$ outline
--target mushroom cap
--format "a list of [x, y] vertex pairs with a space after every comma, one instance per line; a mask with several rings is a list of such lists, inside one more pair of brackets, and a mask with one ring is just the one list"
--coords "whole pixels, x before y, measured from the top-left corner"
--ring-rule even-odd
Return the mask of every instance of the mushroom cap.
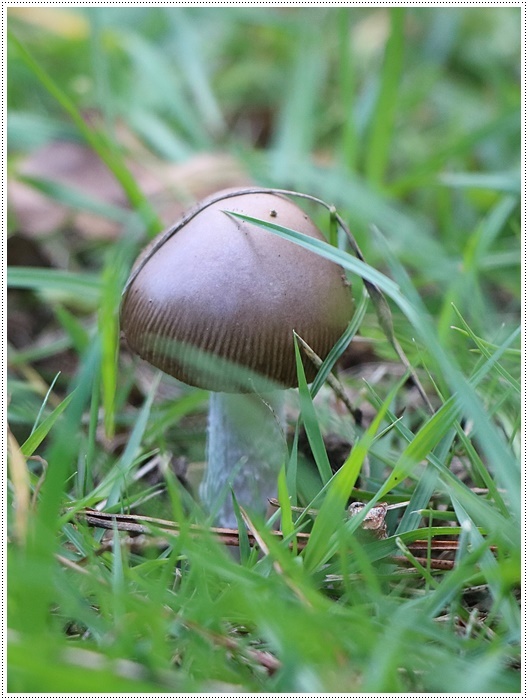
[[[137, 260], [124, 292], [121, 308], [121, 328], [130, 348], [151, 364], [185, 383], [214, 391], [237, 392], [296, 386], [297, 378], [293, 330], [320, 356], [324, 358], [344, 331], [353, 313], [350, 290], [341, 267], [304, 248], [260, 228], [229, 216], [225, 211], [233, 211], [291, 228], [319, 240], [326, 240], [304, 211], [287, 198], [273, 193], [238, 190], [221, 192], [202, 202], [188, 215], [152, 242]], [[302, 358], [308, 381], [312, 381], [317, 373], [311, 362]]]

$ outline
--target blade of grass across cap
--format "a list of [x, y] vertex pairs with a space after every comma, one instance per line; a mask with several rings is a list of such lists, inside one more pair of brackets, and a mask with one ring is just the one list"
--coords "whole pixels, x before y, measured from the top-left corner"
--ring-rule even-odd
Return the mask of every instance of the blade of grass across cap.
[[[395, 301], [419, 332], [421, 320], [409, 301], [401, 293], [397, 285], [384, 275], [366, 264], [362, 254], [353, 236], [340, 216], [336, 214], [337, 220], [346, 233], [353, 248], [355, 257], [324, 242], [280, 225], [245, 215], [229, 211], [224, 212], [229, 215], [260, 227], [276, 234], [326, 258], [361, 277], [373, 302], [381, 328], [405, 367], [409, 371], [418, 390], [424, 402], [432, 414], [434, 410], [418, 377], [395, 336], [390, 308], [382, 293], [385, 292]], [[327, 204], [316, 198], [305, 196], [329, 208]], [[299, 194], [285, 191], [272, 190], [278, 193]]]
[[117, 179], [134, 209], [140, 214], [150, 235], [154, 237], [162, 228], [162, 224], [149, 202], [138, 186], [135, 179], [130, 172], [116, 146], [103, 132], [94, 129], [89, 126], [73, 102], [59, 86], [34, 58], [21, 41], [14, 34], [9, 33], [8, 38], [16, 47], [22, 60], [70, 117], [85, 140], [95, 151]]
[[328, 457], [322, 436], [320, 431], [319, 424], [308, 386], [301, 357], [297, 336], [294, 332], [296, 364], [299, 387], [299, 399], [302, 419], [317, 468], [324, 486], [332, 477], [332, 472]]
[[[382, 273], [368, 265], [363, 261], [322, 241], [280, 225], [243, 214], [226, 210], [225, 213], [229, 215], [260, 227], [285, 239], [293, 241], [302, 247], [312, 251], [329, 260], [358, 275], [363, 279], [375, 284], [397, 302], [401, 302], [404, 306], [408, 306], [400, 293], [397, 285]], [[291, 192], [278, 190], [263, 190], [265, 191], [281, 193], [296, 194]]]
[[[333, 477], [327, 489], [327, 493], [315, 519], [309, 541], [303, 553], [305, 564], [308, 571], [314, 571], [335, 553], [337, 544], [333, 537], [335, 532], [343, 522], [347, 503], [367, 455], [388, 409], [406, 377], [404, 377], [393, 388], [367, 430], [355, 444], [349, 456], [341, 468]], [[364, 509], [360, 516], [352, 519], [357, 527], [368, 511]]]

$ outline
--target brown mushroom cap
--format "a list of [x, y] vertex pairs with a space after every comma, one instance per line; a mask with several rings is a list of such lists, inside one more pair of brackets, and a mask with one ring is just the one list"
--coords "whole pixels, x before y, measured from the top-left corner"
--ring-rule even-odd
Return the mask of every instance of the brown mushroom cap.
[[[238, 212], [285, 226], [320, 240], [326, 240], [304, 211], [287, 198], [276, 194], [241, 191], [237, 196], [215, 196], [198, 206], [195, 213], [174, 226], [172, 235], [163, 234], [139, 257], [126, 289], [121, 309], [121, 327], [131, 349], [154, 366], [186, 383], [215, 391], [266, 390], [271, 382], [286, 387], [297, 386], [293, 331], [302, 337], [320, 357], [325, 357], [347, 326], [353, 311], [349, 287], [339, 266], [311, 252], [260, 228], [229, 216], [224, 211]], [[310, 362], [304, 361], [308, 381], [313, 380], [316, 370]], [[219, 363], [206, 362], [219, 357]]]

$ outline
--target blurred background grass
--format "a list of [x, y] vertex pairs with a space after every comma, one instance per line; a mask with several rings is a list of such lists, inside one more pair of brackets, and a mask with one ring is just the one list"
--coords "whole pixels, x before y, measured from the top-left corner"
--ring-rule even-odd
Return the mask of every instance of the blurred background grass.
[[[520, 8], [10, 8], [8, 14], [8, 412], [11, 456], [9, 481], [11, 682], [12, 692], [211, 691], [310, 692], [514, 692], [518, 686], [519, 619], [515, 600], [519, 562], [516, 482], [520, 452], [519, 333], [520, 307]], [[191, 497], [204, 464], [206, 394], [157, 375], [119, 348], [117, 320], [120, 293], [134, 257], [147, 241], [197, 199], [217, 189], [251, 183], [307, 192], [334, 204], [353, 232], [369, 264], [396, 278], [407, 298], [421, 300], [432, 321], [429, 347], [394, 304], [395, 333], [441, 407], [456, 393], [456, 371], [473, 383], [477, 404], [466, 396], [463, 413], [414, 443], [419, 457], [451, 468], [454, 481], [412, 476], [393, 493], [395, 501], [413, 497], [414, 508], [427, 508], [434, 489], [440, 506], [455, 510], [452, 525], [469, 517], [473, 549], [483, 532], [503, 547], [498, 560], [459, 561], [458, 579], [404, 577], [381, 560], [397, 546], [354, 545], [352, 554], [339, 534], [337, 559], [325, 570], [325, 552], [312, 551], [309, 568], [284, 549], [237, 564], [213, 543], [181, 536], [164, 549], [114, 553], [102, 534], [59, 515], [66, 505], [80, 508], [106, 500], [106, 507], [159, 516], [199, 518]], [[378, 417], [385, 427], [406, 407], [399, 429], [380, 436], [370, 452], [370, 476], [360, 482], [366, 498], [375, 493], [428, 420], [412, 386], [403, 386], [385, 417], [377, 412], [402, 373], [369, 305], [361, 326], [362, 339], [341, 357], [342, 378], [367, 427]], [[331, 457], [341, 467], [356, 435], [328, 393], [318, 396], [319, 428]], [[305, 467], [304, 503], [318, 492], [317, 472]], [[408, 513], [398, 531], [407, 535], [428, 522]], [[481, 499], [469, 497], [461, 486], [488, 490]], [[446, 355], [450, 376], [444, 375], [435, 343]], [[310, 210], [325, 231], [328, 216]], [[293, 399], [289, 422], [295, 425], [297, 410]], [[494, 476], [508, 493], [493, 491]]]

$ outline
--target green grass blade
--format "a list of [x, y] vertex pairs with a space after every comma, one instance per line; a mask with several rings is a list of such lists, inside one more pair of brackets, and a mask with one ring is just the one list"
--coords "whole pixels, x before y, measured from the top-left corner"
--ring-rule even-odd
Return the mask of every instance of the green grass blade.
[[[291, 502], [288, 490], [285, 465], [283, 465], [279, 473], [278, 480], [278, 500], [280, 505], [281, 519], [281, 529], [285, 537], [288, 538], [294, 533], [294, 526], [292, 514]], [[294, 541], [294, 552], [296, 546]]]
[[60, 304], [59, 304], [55, 306], [55, 313], [58, 321], [69, 337], [71, 346], [73, 346], [78, 354], [82, 354], [87, 348], [90, 342], [90, 338], [89, 334], [77, 317]]
[[368, 294], [364, 291], [361, 301], [355, 312], [353, 317], [344, 333], [334, 346], [322, 363], [312, 384], [310, 390], [312, 398], [314, 398], [323, 385], [336, 362], [341, 356], [357, 333], [364, 318], [368, 303]]
[[174, 30], [175, 34], [174, 49], [178, 54], [182, 72], [189, 90], [193, 96], [201, 121], [205, 124], [212, 135], [219, 138], [224, 132], [226, 127], [219, 104], [215, 96], [209, 75], [209, 69], [204, 59], [204, 48], [200, 44], [200, 36], [196, 31], [195, 25], [187, 19], [187, 10], [181, 7], [176, 16], [173, 10], [169, 10], [166, 15]]
[[319, 426], [315, 410], [307, 383], [298, 343], [296, 336], [295, 338], [295, 351], [298, 381], [299, 383], [299, 396], [301, 416], [312, 452], [323, 484], [327, 483], [332, 477], [332, 472]]
[[239, 505], [234, 492], [231, 489], [230, 495], [232, 502], [238, 530], [239, 534], [239, 548], [240, 560], [245, 566], [251, 557], [251, 548], [249, 540], [248, 531]]
[[90, 273], [76, 273], [48, 268], [28, 267], [7, 267], [7, 287], [15, 289], [27, 289], [40, 292], [54, 292], [62, 294], [67, 298], [73, 297], [85, 300], [91, 303], [97, 302], [100, 295], [100, 282], [98, 276]]
[[287, 492], [289, 495], [291, 506], [297, 506], [297, 475], [298, 453], [299, 425], [299, 421], [297, 421], [288, 462], [286, 468]]
[[[497, 511], [496, 507], [479, 498], [473, 491], [453, 474], [443, 460], [438, 457], [443, 457], [443, 451], [437, 453], [429, 453], [426, 458], [427, 461], [436, 472], [447, 492], [455, 494], [465, 508], [473, 514], [473, 519], [491, 530], [508, 532], [507, 537], [512, 535], [511, 523]], [[397, 432], [409, 443], [414, 439], [413, 433], [388, 410], [387, 419], [392, 422]], [[376, 399], [375, 405], [382, 406], [381, 399]], [[401, 529], [399, 533], [404, 534]], [[428, 488], [432, 488], [429, 483]]]
[[517, 108], [506, 107], [503, 113], [486, 124], [455, 138], [449, 145], [432, 151], [428, 158], [417, 163], [408, 171], [391, 184], [390, 193], [395, 197], [403, 198], [407, 192], [418, 186], [422, 187], [431, 179], [436, 179], [437, 174], [451, 158], [466, 155], [479, 143], [483, 142], [491, 136], [498, 133], [512, 133], [513, 130], [517, 131], [521, 122], [521, 116]]
[[342, 523], [348, 499], [356, 482], [365, 459], [389, 407], [401, 386], [400, 381], [392, 390], [366, 432], [355, 444], [349, 456], [341, 468], [334, 476], [328, 488], [327, 493], [316, 517], [309, 541], [303, 553], [305, 566], [308, 571], [314, 571], [335, 553], [335, 546], [329, 546], [334, 534]]
[[146, 227], [152, 236], [156, 235], [162, 228], [162, 224], [148, 201], [139, 188], [134, 178], [126, 166], [122, 157], [111, 140], [103, 133], [89, 127], [75, 105], [50, 76], [34, 58], [18, 38], [10, 32], [9, 39], [16, 47], [21, 58], [46, 89], [70, 117], [83, 137], [105, 163], [121, 185], [131, 204], [143, 218]]
[[382, 185], [384, 181], [390, 154], [392, 137], [398, 100], [397, 99], [402, 70], [405, 45], [404, 28], [405, 14], [406, 10], [402, 7], [393, 7], [389, 9], [391, 21], [391, 31], [387, 44], [381, 78], [380, 90], [377, 102], [373, 112], [365, 164], [365, 172], [368, 181], [376, 186]]
[[[517, 460], [501, 436], [496, 426], [488, 415], [473, 387], [465, 378], [451, 355], [445, 351], [439, 343], [424, 305], [403, 268], [385, 248], [389, 264], [408, 302], [402, 309], [421, 336], [425, 345], [438, 367], [438, 376], [442, 376], [448, 383], [453, 393], [458, 398], [463, 412], [474, 419], [476, 437], [485, 453], [495, 478], [506, 488], [510, 496], [513, 507], [518, 514], [520, 508], [519, 489], [520, 468]], [[380, 239], [380, 246], [385, 244]]]
[[483, 189], [515, 195], [520, 195], [521, 189], [521, 177], [518, 169], [513, 171], [480, 173], [464, 172], [441, 173], [438, 179], [441, 184], [451, 188]]
[[315, 139], [314, 128], [315, 122], [316, 98], [320, 93], [325, 71], [324, 58], [320, 51], [315, 28], [311, 23], [304, 21], [300, 27], [299, 34], [296, 38], [297, 48], [294, 54], [292, 70], [288, 80], [289, 88], [286, 93], [279, 118], [273, 151], [273, 172], [275, 179], [281, 179], [291, 164], [305, 161], [313, 147]]
[[117, 366], [119, 335], [119, 316], [118, 311], [120, 304], [122, 290], [125, 284], [129, 269], [136, 252], [136, 231], [129, 231], [128, 235], [122, 238], [111, 251], [107, 259], [101, 280], [101, 297], [99, 307], [98, 323], [99, 333], [102, 350], [101, 376], [102, 386], [102, 403], [104, 411], [104, 420], [106, 435], [112, 437], [114, 430], [115, 403], [117, 383]]
[[350, 35], [353, 19], [353, 11], [348, 7], [339, 7], [335, 16], [337, 27], [337, 32], [339, 39], [339, 82], [340, 100], [343, 112], [343, 122], [341, 138], [336, 156], [349, 171], [356, 171], [359, 152], [358, 131], [354, 109], [356, 74], [357, 70], [355, 57], [351, 46]]
[[35, 451], [47, 436], [50, 431], [53, 427], [60, 416], [69, 405], [75, 393], [71, 393], [47, 416], [41, 424], [33, 430], [30, 436], [21, 446], [22, 453], [27, 457], [33, 455]]
[[11, 367], [35, 362], [42, 359], [55, 355], [71, 348], [72, 344], [71, 339], [67, 337], [63, 337], [56, 340], [52, 340], [40, 346], [18, 350], [8, 346], [8, 365]]
[[107, 509], [118, 503], [130, 471], [134, 464], [140, 449], [142, 439], [146, 429], [152, 405], [161, 377], [161, 373], [158, 373], [157, 378], [153, 381], [151, 389], [142, 407], [137, 416], [135, 424], [131, 433], [124, 451], [120, 458], [99, 486], [98, 485], [92, 495], [101, 498], [107, 496]]
[[[492, 354], [489, 350], [486, 343], [483, 343], [481, 339], [474, 333], [457, 308], [453, 305], [454, 310], [460, 321], [461, 322], [468, 337], [472, 339], [482, 355], [490, 361]], [[515, 390], [516, 394], [520, 397], [522, 391], [520, 382], [513, 377], [497, 361], [493, 365], [494, 370]], [[519, 332], [521, 330], [519, 326]]]
[[175, 133], [181, 133], [189, 151], [209, 145], [209, 138], [203, 123], [191, 106], [184, 86], [179, 79], [179, 73], [174, 68], [167, 51], [142, 37], [138, 32], [117, 32], [116, 40], [132, 64], [134, 74], [141, 83], [148, 87], [146, 96], [138, 96], [137, 103], [133, 102], [131, 106], [132, 110], [131, 121], [132, 126], [138, 126], [141, 133], [145, 125], [143, 120], [146, 108], [150, 112], [160, 111], [167, 115], [174, 127]]
[[382, 273], [351, 255], [324, 242], [283, 226], [232, 211], [225, 211], [228, 215], [256, 225], [285, 239], [293, 241], [302, 247], [312, 251], [354, 273], [366, 280], [378, 286], [381, 290], [394, 299], [402, 301], [398, 287], [395, 283]]
[[[421, 511], [427, 508], [430, 501], [431, 497], [438, 485], [438, 474], [432, 465], [428, 463], [425, 467], [411, 496], [409, 504], [405, 510], [396, 530], [395, 534], [399, 534], [414, 530], [419, 526], [422, 516]], [[445, 446], [441, 442], [438, 450], [435, 455], [441, 464], [445, 461], [445, 455], [449, 449], [449, 443], [446, 438]]]
[[17, 176], [19, 181], [29, 185], [39, 192], [53, 200], [58, 202], [75, 210], [85, 211], [90, 213], [118, 223], [124, 224], [128, 222], [131, 216], [130, 212], [90, 196], [83, 191], [56, 181], [27, 176]]
[[395, 465], [391, 473], [375, 496], [377, 501], [407, 478], [412, 472], [416, 465], [428, 455], [452, 426], [459, 412], [459, 408], [455, 399], [451, 398], [422, 426], [416, 435], [404, 450]]
[[56, 382], [60, 375], [59, 371], [55, 376], [50, 385], [47, 391], [36, 418], [32, 427], [31, 434], [35, 431], [40, 421], [40, 419], [47, 403], [50, 395]]

